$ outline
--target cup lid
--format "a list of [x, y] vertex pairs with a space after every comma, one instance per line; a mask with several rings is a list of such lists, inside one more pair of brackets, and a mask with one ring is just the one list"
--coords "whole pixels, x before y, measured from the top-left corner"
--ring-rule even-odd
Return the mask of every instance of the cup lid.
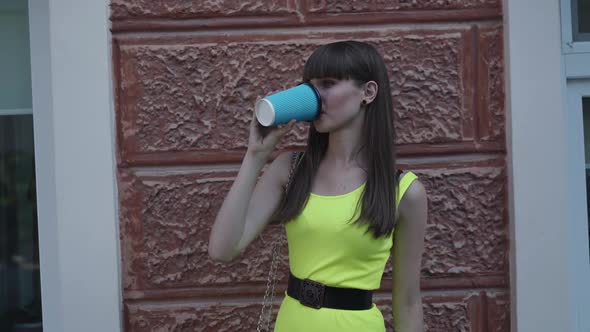
[[275, 111], [273, 105], [265, 98], [258, 100], [255, 106], [255, 114], [259, 123], [262, 125], [267, 127], [272, 125], [275, 121]]

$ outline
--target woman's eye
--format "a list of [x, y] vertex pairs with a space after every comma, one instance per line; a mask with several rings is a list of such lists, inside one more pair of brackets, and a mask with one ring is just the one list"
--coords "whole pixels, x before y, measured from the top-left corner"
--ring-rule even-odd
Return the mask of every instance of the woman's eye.
[[333, 86], [334, 84], [334, 82], [330, 80], [322, 80], [320, 83], [320, 85], [324, 88], [328, 88]]

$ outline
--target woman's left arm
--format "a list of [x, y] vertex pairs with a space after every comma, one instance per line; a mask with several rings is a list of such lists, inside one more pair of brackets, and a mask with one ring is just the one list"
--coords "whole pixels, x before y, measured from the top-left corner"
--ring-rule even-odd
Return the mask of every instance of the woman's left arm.
[[423, 332], [423, 317], [420, 287], [420, 276], [422, 256], [424, 249], [424, 241], [427, 218], [427, 196], [425, 188], [419, 181], [415, 180], [406, 191], [399, 205], [399, 217], [394, 234], [394, 242], [392, 250], [393, 280], [392, 299], [393, 319], [396, 332]]

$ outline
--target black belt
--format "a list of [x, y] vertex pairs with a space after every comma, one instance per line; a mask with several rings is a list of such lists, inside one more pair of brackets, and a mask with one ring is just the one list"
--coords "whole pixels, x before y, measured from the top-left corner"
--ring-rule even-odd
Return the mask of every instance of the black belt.
[[291, 297], [298, 300], [302, 304], [306, 306], [318, 309], [323, 307], [327, 308], [349, 310], [366, 310], [372, 308], [372, 298], [373, 292], [369, 290], [365, 290], [349, 288], [340, 288], [328, 286], [318, 282], [307, 279], [302, 280], [290, 274], [288, 285], [287, 294]]

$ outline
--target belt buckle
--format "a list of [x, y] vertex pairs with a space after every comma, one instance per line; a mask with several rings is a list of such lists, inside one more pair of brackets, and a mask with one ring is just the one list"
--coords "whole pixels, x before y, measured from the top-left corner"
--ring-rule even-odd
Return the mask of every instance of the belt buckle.
[[321, 283], [308, 279], [304, 279], [302, 282], [299, 296], [300, 300], [299, 300], [302, 305], [317, 309], [321, 309], [323, 302], [325, 289], [325, 285]]

